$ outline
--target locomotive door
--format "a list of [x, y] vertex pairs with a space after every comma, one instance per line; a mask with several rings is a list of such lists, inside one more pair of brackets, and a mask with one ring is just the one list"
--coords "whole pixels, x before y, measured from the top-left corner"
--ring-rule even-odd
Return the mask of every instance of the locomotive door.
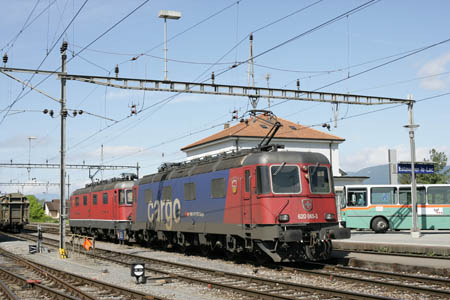
[[244, 182], [242, 190], [241, 188], [243, 195], [242, 212], [242, 216], [243, 224], [251, 224], [252, 222], [252, 199], [253, 195], [252, 190], [252, 185], [253, 187], [252, 181], [254, 180], [254, 176], [252, 176], [252, 170], [249, 168], [244, 168]]
[[122, 190], [115, 190], [114, 195], [114, 199], [111, 204], [112, 218], [112, 220], [118, 220], [119, 208], [119, 203], [121, 195]]

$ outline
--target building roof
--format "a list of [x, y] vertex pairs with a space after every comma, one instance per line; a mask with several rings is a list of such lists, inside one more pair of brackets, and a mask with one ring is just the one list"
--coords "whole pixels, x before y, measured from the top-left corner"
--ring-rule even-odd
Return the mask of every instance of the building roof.
[[[276, 121], [280, 122], [282, 126], [273, 138], [280, 139], [315, 140], [328, 141], [335, 141], [342, 142], [346, 139], [317, 130], [280, 118], [275, 119], [268, 116], [258, 115], [257, 118], [252, 117], [246, 122], [241, 122], [231, 127], [225, 129], [217, 133], [186, 146], [181, 149], [183, 151], [202, 145], [207, 144], [212, 142], [229, 138], [236, 138], [240, 137], [253, 138], [260, 138], [265, 137], [272, 128], [272, 124]], [[267, 122], [260, 119], [262, 119], [269, 121]]]
[[58, 211], [59, 213], [60, 205], [60, 200], [58, 199], [54, 199], [50, 202], [45, 202], [44, 204], [48, 206], [49, 211]]

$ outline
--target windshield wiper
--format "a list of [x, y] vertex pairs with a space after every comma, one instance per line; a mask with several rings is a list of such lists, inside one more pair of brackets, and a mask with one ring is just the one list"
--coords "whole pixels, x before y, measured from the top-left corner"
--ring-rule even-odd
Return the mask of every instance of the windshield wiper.
[[286, 162], [283, 162], [273, 174], [273, 176], [276, 176], [286, 164]]
[[319, 163], [318, 161], [316, 164], [317, 165], [315, 165], [311, 175], [314, 176], [320, 164]]

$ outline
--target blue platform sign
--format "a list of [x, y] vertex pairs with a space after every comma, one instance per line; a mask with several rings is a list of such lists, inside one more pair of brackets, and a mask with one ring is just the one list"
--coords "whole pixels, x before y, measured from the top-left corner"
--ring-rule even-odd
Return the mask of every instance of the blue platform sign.
[[[417, 162], [414, 167], [415, 167], [415, 174], [434, 174], [434, 165], [433, 163], [429, 163]], [[401, 174], [411, 174], [411, 163], [398, 163], [397, 168], [398, 173]]]

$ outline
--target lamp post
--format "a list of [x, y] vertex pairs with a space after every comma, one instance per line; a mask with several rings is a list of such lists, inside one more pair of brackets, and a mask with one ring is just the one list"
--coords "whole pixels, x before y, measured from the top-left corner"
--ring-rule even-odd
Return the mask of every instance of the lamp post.
[[30, 181], [30, 176], [31, 166], [30, 168], [31, 160], [31, 140], [37, 139], [37, 138], [33, 136], [29, 136], [28, 138], [29, 144], [29, 157], [28, 164], [29, 166], [27, 170], [28, 170], [28, 178]]
[[177, 20], [181, 18], [181, 12], [175, 11], [165, 10], [161, 10], [158, 15], [159, 18], [164, 18], [164, 80], [168, 81], [167, 70], [167, 19], [170, 19]]
[[408, 125], [403, 126], [409, 129], [410, 146], [411, 158], [411, 197], [412, 203], [411, 207], [412, 211], [412, 221], [411, 236], [414, 238], [421, 238], [421, 233], [418, 225], [417, 214], [417, 198], [416, 194], [417, 190], [416, 187], [415, 164], [415, 147], [414, 130], [420, 126], [416, 124], [414, 124], [413, 103], [411, 94], [407, 97], [412, 101], [408, 104], [409, 121]]

